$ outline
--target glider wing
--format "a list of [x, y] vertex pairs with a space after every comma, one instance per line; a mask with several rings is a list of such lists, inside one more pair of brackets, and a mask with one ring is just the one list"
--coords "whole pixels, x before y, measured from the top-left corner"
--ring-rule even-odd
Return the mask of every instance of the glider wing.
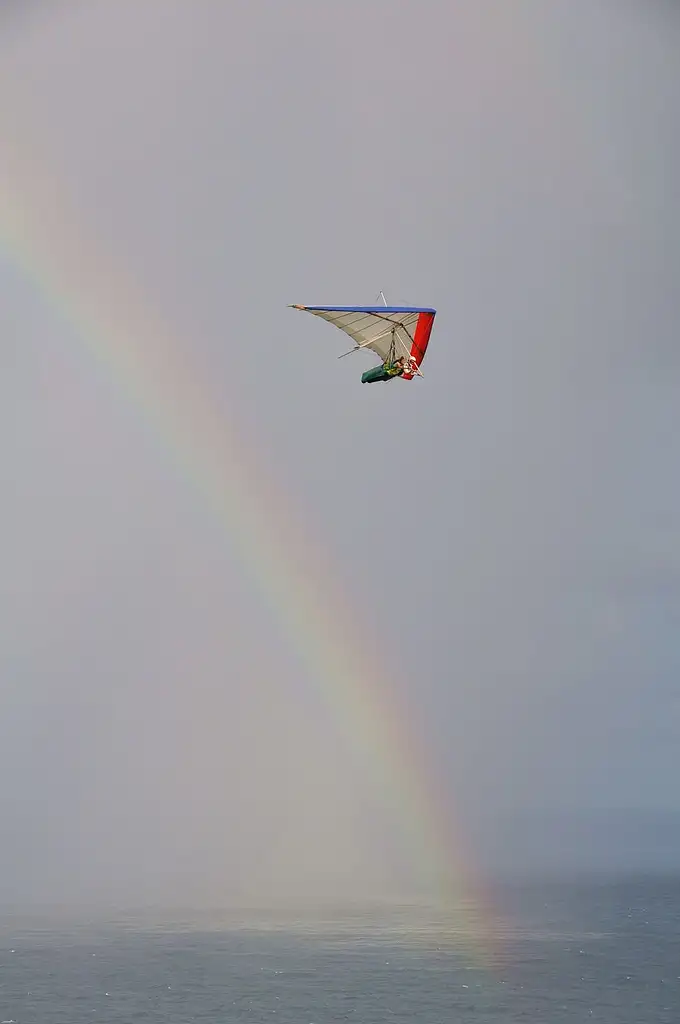
[[355, 350], [370, 349], [384, 361], [389, 358], [405, 357], [410, 368], [402, 377], [410, 380], [420, 367], [428, 346], [436, 310], [424, 307], [370, 306], [314, 306], [294, 305], [293, 307], [323, 318], [347, 334], [355, 343]]

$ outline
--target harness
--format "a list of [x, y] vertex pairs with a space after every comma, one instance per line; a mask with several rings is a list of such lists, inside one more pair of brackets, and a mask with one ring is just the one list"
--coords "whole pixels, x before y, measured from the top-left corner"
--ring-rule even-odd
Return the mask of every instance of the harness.
[[406, 369], [404, 365], [398, 366], [396, 364], [396, 329], [393, 327], [391, 342], [389, 352], [387, 357], [384, 361], [383, 365], [386, 375], [391, 376], [402, 375]]

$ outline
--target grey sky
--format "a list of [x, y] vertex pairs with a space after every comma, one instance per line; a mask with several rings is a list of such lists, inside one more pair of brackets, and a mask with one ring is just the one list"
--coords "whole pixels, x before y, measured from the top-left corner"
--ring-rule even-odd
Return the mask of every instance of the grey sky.
[[[0, 24], [0, 133], [40, 154], [40, 174], [70, 194], [92, 239], [131, 275], [171, 324], [195, 366], [244, 411], [243, 434], [287, 486], [314, 534], [322, 539], [351, 603], [363, 614], [421, 719], [445, 785], [471, 823], [531, 806], [680, 808], [680, 653], [680, 494], [677, 476], [680, 199], [680, 17], [672, 4], [601, 2], [459, 2], [232, 3], [130, 2], [68, 3]], [[100, 376], [68, 325], [0, 250], [3, 508], [0, 792], [3, 826], [1, 896], [89, 895], [218, 897], [312, 885], [372, 889], [383, 853], [364, 837], [374, 809], [297, 658], [210, 512], [146, 434], [138, 414]], [[371, 302], [381, 287], [394, 302], [421, 302], [439, 309], [423, 380], [384, 389], [359, 386], [364, 357], [335, 361], [344, 342], [333, 328], [286, 308], [288, 302]]]

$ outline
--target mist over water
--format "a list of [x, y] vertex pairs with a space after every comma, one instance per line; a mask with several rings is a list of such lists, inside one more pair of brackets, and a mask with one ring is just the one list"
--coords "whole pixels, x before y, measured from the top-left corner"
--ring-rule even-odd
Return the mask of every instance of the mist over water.
[[646, 878], [616, 883], [532, 885], [506, 888], [498, 893], [503, 912], [483, 961], [469, 948], [467, 936], [434, 907], [428, 912], [410, 907], [335, 909], [329, 914], [247, 914], [137, 915], [77, 922], [3, 917], [0, 929], [3, 1010], [9, 1020], [79, 1024], [100, 1015], [111, 1021], [249, 1020], [267, 1014], [284, 1021], [359, 1018], [372, 1022], [416, 1019], [429, 1023], [452, 1017], [468, 1024], [545, 1019], [568, 1022], [592, 1018], [612, 1024], [634, 1024], [641, 1019], [673, 1024], [676, 1018], [680, 980], [677, 976], [677, 880]]

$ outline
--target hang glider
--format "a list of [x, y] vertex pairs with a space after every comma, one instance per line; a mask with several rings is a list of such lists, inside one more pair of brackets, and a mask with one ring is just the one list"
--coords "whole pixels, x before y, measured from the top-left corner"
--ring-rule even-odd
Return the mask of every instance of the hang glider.
[[367, 371], [361, 376], [363, 382], [393, 379], [396, 375], [410, 381], [415, 375], [423, 376], [420, 367], [427, 349], [436, 313], [435, 309], [426, 307], [390, 306], [385, 304], [370, 306], [317, 306], [295, 305], [291, 307], [321, 317], [347, 334], [355, 343], [354, 347], [337, 358], [365, 349], [373, 351], [381, 358], [382, 364]]

